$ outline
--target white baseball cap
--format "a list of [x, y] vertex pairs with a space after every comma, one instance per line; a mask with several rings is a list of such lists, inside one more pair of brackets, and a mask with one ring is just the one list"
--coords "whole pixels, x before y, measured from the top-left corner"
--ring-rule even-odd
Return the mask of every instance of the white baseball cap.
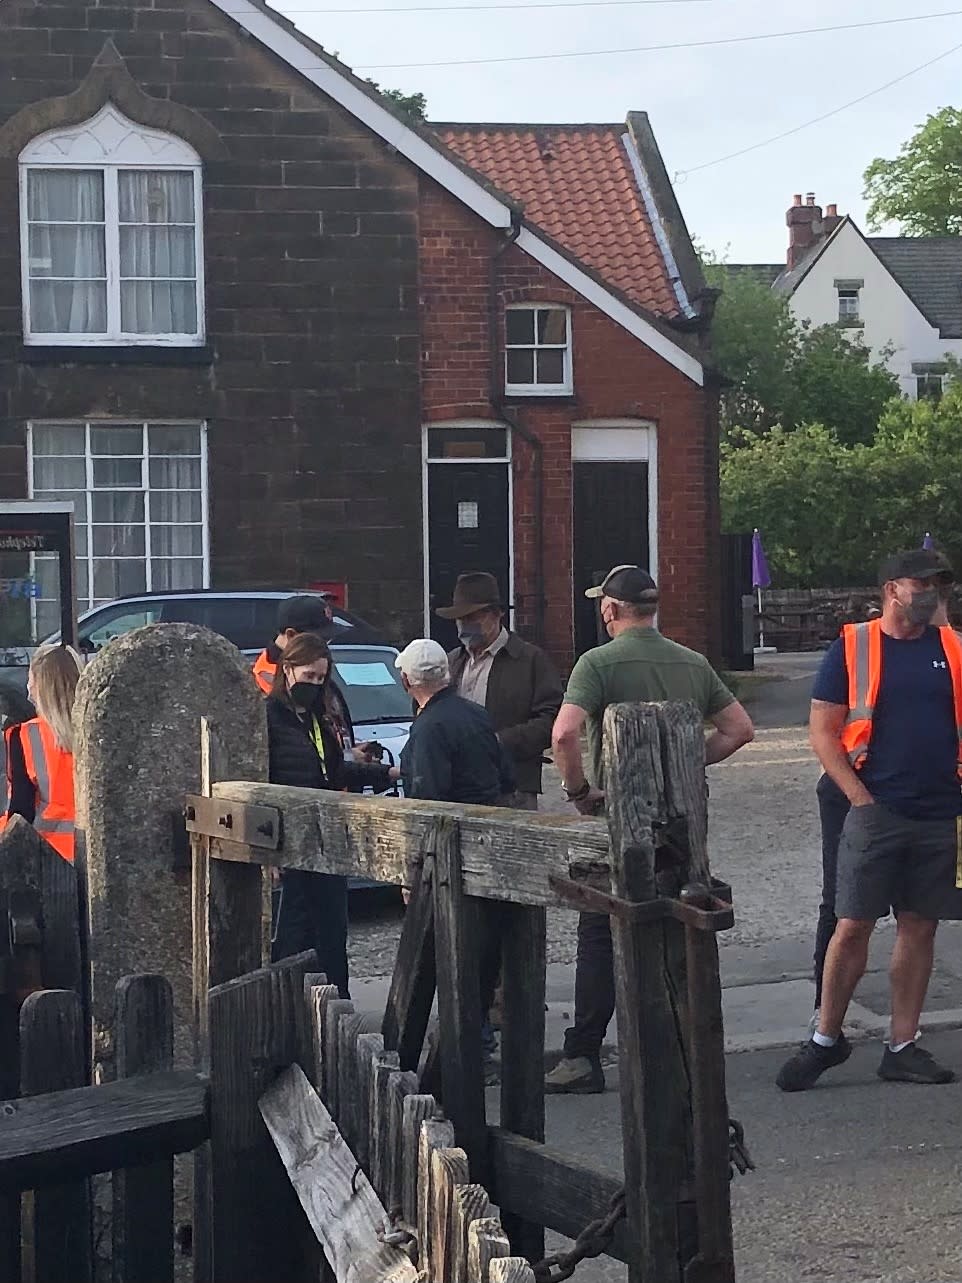
[[431, 639], [415, 639], [396, 657], [395, 666], [414, 684], [447, 680], [450, 675], [447, 654], [439, 643]]

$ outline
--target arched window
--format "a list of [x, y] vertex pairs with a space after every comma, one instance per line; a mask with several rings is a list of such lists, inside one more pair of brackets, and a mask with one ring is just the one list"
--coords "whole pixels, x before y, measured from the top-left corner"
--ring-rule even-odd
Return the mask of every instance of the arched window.
[[202, 166], [199, 155], [181, 138], [132, 122], [110, 103], [81, 125], [56, 129], [33, 138], [20, 155], [21, 245], [25, 343], [48, 345], [196, 345], [203, 342]]

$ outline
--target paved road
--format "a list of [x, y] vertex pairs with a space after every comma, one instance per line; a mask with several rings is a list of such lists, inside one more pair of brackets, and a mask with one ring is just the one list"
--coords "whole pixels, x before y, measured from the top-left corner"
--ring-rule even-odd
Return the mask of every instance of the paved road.
[[[734, 1183], [733, 1201], [738, 1283], [960, 1283], [962, 1267], [962, 1085], [922, 1088], [879, 1083], [875, 1076], [880, 1044], [859, 1044], [851, 1060], [808, 1093], [785, 1097], [772, 1083], [784, 1053], [776, 1050], [728, 1056], [730, 1108], [745, 1124], [757, 1170]], [[548, 1100], [548, 1141], [612, 1173], [621, 1171], [620, 1134], [617, 1094], [611, 1090], [603, 1096]], [[626, 1279], [624, 1266], [608, 1259], [581, 1265], [575, 1278], [585, 1283], [612, 1283]], [[935, 1053], [962, 1069], [962, 1031], [933, 1035], [928, 1044]]]

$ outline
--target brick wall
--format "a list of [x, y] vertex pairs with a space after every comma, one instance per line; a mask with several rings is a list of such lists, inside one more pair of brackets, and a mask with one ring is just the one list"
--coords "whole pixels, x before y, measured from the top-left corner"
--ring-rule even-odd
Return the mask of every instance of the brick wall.
[[[209, 420], [212, 583], [224, 587], [296, 585], [318, 578], [351, 581], [351, 605], [400, 635], [418, 627], [421, 590], [419, 340], [417, 293], [417, 181], [414, 171], [350, 116], [237, 31], [228, 18], [202, 0], [6, 1], [0, 8], [0, 130], [26, 107], [38, 133], [54, 121], [54, 100], [90, 84], [95, 60], [111, 38], [139, 89], [117, 105], [143, 123], [159, 125], [168, 102], [182, 112], [185, 134], [205, 158], [205, 229], [209, 361], [195, 366], [170, 356], [160, 369], [141, 351], [131, 364], [64, 364], [61, 355], [38, 365], [22, 347], [16, 150], [0, 158], [0, 497], [22, 497], [26, 488], [25, 421], [32, 417]], [[211, 126], [221, 145], [211, 152]]]
[[[655, 422], [658, 446], [659, 511], [659, 581], [662, 592], [661, 625], [667, 634], [706, 653], [717, 646], [717, 454], [714, 393], [698, 387], [518, 249], [512, 246], [501, 257], [498, 269], [499, 314], [507, 303], [531, 300], [567, 304], [573, 312], [574, 397], [508, 400], [509, 411], [542, 443], [544, 477], [545, 642], [561, 663], [570, 663], [572, 648], [572, 536], [571, 423], [600, 418], [644, 419]], [[492, 406], [488, 306], [491, 256], [498, 243], [496, 234], [429, 180], [421, 177], [422, 394], [427, 421], [472, 417], [499, 418]], [[521, 629], [530, 633], [536, 603], [535, 452], [514, 434], [515, 595]]]

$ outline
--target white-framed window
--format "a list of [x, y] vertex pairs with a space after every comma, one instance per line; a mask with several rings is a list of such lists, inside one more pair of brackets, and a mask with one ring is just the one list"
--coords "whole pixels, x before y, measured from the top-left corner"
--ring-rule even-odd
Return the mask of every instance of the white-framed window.
[[[35, 422], [28, 424], [29, 496], [37, 500], [74, 500], [78, 608], [80, 612], [122, 596], [173, 589], [195, 589], [209, 586], [208, 499], [206, 426], [197, 422], [145, 422], [87, 421], [79, 422]], [[57, 558], [36, 555], [35, 574], [39, 585], [38, 636], [43, 636], [59, 627]]]
[[200, 157], [183, 139], [135, 124], [109, 103], [92, 119], [80, 125], [39, 135], [25, 147], [19, 158], [22, 284], [25, 343], [40, 345], [200, 345], [204, 339], [202, 168]]
[[940, 371], [926, 371], [916, 374], [916, 399], [921, 400], [930, 400], [938, 403], [942, 398], [945, 388], [946, 374]]
[[859, 322], [860, 317], [859, 289], [838, 289], [838, 322], [851, 325]]
[[573, 392], [571, 316], [568, 307], [552, 305], [517, 304], [507, 307], [505, 319], [505, 392], [511, 395], [569, 395]]

